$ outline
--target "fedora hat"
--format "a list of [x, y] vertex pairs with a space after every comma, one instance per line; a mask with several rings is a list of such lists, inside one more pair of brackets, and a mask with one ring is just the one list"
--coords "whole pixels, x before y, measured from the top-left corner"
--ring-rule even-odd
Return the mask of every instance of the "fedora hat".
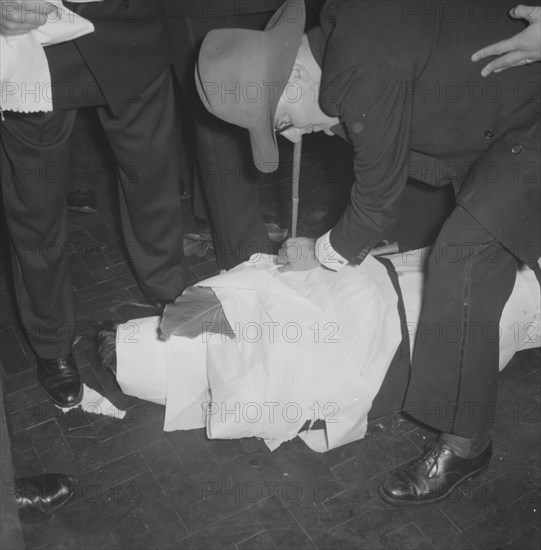
[[304, 0], [288, 0], [275, 13], [263, 31], [240, 29], [215, 29], [207, 34], [202, 44], [195, 70], [196, 85], [200, 98], [209, 112], [221, 119], [247, 129], [250, 137], [253, 159], [257, 168], [263, 172], [272, 172], [278, 167], [279, 157], [274, 128], [274, 120], [277, 104], [291, 74], [305, 27], [305, 11]]

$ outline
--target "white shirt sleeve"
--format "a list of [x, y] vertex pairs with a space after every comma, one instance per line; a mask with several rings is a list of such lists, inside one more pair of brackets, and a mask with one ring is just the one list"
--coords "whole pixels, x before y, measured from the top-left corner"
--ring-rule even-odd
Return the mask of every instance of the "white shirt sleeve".
[[315, 251], [316, 257], [322, 265], [334, 271], [340, 271], [346, 264], [350, 263], [333, 248], [330, 242], [330, 231], [327, 232], [316, 241]]

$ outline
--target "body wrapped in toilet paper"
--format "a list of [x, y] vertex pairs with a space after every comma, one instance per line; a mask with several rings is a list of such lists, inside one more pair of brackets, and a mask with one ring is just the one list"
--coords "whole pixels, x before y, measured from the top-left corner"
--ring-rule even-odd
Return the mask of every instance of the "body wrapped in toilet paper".
[[[163, 319], [154, 317], [132, 320], [117, 328], [117, 380], [126, 394], [165, 405], [164, 429], [168, 431], [206, 427], [209, 438], [229, 439], [256, 436], [264, 439], [271, 451], [299, 434], [313, 450], [322, 452], [364, 437], [368, 414], [403, 337], [413, 345], [422, 296], [424, 251], [416, 251], [389, 257], [397, 273], [405, 311], [405, 319], [400, 319], [397, 294], [385, 266], [370, 256], [359, 266], [348, 266], [337, 273], [322, 267], [303, 272], [280, 272], [270, 256], [261, 255], [227, 272], [199, 283], [198, 287], [212, 289], [224, 310], [201, 324], [199, 330], [181, 328], [173, 331], [177, 314], [182, 312], [182, 298], [166, 309]], [[533, 272], [526, 268], [519, 272], [513, 293], [505, 308], [501, 321], [500, 370], [508, 363], [516, 351], [539, 346], [540, 301], [539, 286]], [[298, 431], [317, 420], [325, 420], [325, 429]], [[164, 331], [172, 336], [164, 340]]]

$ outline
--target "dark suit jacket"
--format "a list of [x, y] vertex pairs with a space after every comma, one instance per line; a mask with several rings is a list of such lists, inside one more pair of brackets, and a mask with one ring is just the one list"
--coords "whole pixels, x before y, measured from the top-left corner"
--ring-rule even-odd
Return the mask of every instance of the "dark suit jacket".
[[209, 19], [214, 18], [221, 19], [225, 26], [229, 19], [238, 25], [245, 18], [247, 23], [261, 13], [273, 13], [286, 0], [165, 0], [165, 8], [167, 16], [181, 17], [186, 18]]
[[[196, 19], [215, 19], [220, 21], [220, 27], [214, 24], [214, 28], [240, 27], [245, 28], [258, 27], [260, 16], [266, 14], [270, 17], [286, 0], [165, 0], [166, 16]], [[307, 15], [307, 28], [316, 24], [318, 15], [325, 0], [305, 0]]]
[[161, 0], [104, 0], [80, 4], [64, 2], [68, 8], [94, 23], [95, 31], [76, 40], [45, 48], [50, 68], [53, 87], [53, 104], [55, 109], [67, 109], [107, 103], [115, 114], [121, 111], [122, 107], [136, 97], [170, 66], [171, 58], [169, 43], [165, 29], [163, 4]]
[[[520, 136], [504, 150], [495, 145], [517, 127], [532, 129], [539, 121], [539, 64], [508, 70], [484, 79], [480, 74], [483, 63], [471, 63], [470, 56], [479, 48], [516, 34], [524, 27], [524, 23], [510, 19], [506, 12], [517, 3], [513, 1], [443, 2], [352, 0], [329, 0], [322, 11], [320, 26], [309, 33], [310, 46], [323, 71], [319, 104], [328, 115], [340, 117], [341, 125], [336, 131], [353, 144], [355, 178], [350, 205], [331, 232], [331, 244], [344, 258], [361, 260], [395, 224], [400, 194], [408, 175], [435, 185], [452, 182], [458, 191], [465, 181], [469, 186], [481, 186], [520, 196], [518, 202], [524, 205], [524, 223], [507, 223], [491, 210], [476, 216], [484, 201], [477, 202], [470, 212], [508, 244], [539, 228], [539, 162], [524, 145], [520, 153], [511, 152], [513, 145], [519, 146]], [[517, 163], [515, 182], [508, 178], [512, 162]], [[534, 163], [529, 172], [530, 178], [523, 178], [528, 163]]]

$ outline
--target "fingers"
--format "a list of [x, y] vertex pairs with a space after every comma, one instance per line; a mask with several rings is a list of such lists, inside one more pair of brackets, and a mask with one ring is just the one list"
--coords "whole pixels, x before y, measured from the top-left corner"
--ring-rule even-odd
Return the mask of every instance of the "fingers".
[[46, 23], [48, 19], [53, 19], [59, 17], [59, 11], [56, 6], [44, 0], [34, 0], [30, 2], [13, 0], [1, 2], [1, 12], [0, 29], [4, 34], [11, 35], [17, 35], [29, 32], [37, 28]]
[[60, 16], [60, 12], [57, 6], [54, 5], [50, 3], [47, 3], [45, 9], [46, 19], [48, 19], [50, 15], [52, 19]]
[[471, 58], [472, 61], [475, 62], [487, 57], [499, 55], [507, 53], [518, 48], [518, 41], [515, 36], [511, 38], [504, 40], [481, 49], [474, 53]]
[[276, 264], [282, 265], [286, 265], [298, 260], [298, 256], [291, 253], [291, 244], [287, 244], [287, 240], [282, 246], [277, 255], [275, 261]]
[[295, 246], [295, 242], [290, 238], [285, 241], [282, 245], [278, 252], [275, 262], [276, 264], [285, 265], [290, 264], [292, 260], [291, 255], [291, 246]]
[[284, 266], [283, 272], [291, 270], [298, 271], [304, 271], [315, 267], [320, 264], [315, 255], [315, 239], [304, 237], [295, 237], [286, 240], [279, 251], [275, 261], [276, 264]]
[[518, 19], [527, 19], [530, 23], [539, 21], [541, 10], [540, 6], [529, 6], [521, 4], [511, 9], [509, 13], [513, 18]]
[[500, 57], [494, 60], [488, 64], [482, 69], [481, 73], [483, 77], [485, 77], [492, 73], [498, 73], [504, 70], [512, 67], [519, 66], [524, 64], [525, 53], [521, 51], [513, 51], [505, 55]]
[[286, 253], [283, 248], [279, 250], [278, 254], [275, 259], [275, 263], [281, 265], [285, 265], [289, 264], [289, 260]]
[[36, 27], [43, 25], [47, 20], [48, 13], [51, 5], [44, 2], [33, 2], [31, 3], [24, 3], [18, 8], [17, 12], [13, 14], [15, 19], [20, 23], [26, 25], [32, 25]]
[[7, 22], [1, 24], [1, 28], [2, 32], [11, 36], [25, 34], [33, 30], [40, 25], [33, 24], [15, 23], [7, 21]]

